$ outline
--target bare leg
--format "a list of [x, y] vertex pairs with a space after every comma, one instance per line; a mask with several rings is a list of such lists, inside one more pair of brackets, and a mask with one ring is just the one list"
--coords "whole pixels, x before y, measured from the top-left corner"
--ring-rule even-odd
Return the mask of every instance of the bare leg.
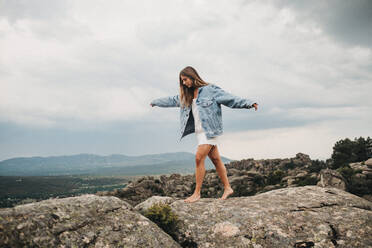
[[224, 186], [224, 192], [221, 198], [218, 199], [223, 200], [224, 200], [230, 195], [234, 192], [230, 185], [227, 177], [227, 173], [226, 168], [223, 163], [220, 157], [220, 155], [217, 146], [213, 146], [208, 155], [211, 160], [215, 166], [217, 172]]
[[195, 174], [196, 180], [196, 186], [193, 195], [192, 195], [183, 201], [186, 202], [190, 202], [188, 203], [194, 202], [200, 199], [200, 193], [205, 174], [205, 165], [204, 163], [205, 159], [209, 152], [212, 147], [212, 145], [206, 144], [202, 144], [204, 145], [199, 145], [196, 154], [196, 170]]

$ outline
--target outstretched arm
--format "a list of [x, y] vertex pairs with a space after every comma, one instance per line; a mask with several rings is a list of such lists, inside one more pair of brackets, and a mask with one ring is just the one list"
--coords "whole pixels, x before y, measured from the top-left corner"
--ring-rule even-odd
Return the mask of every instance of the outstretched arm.
[[231, 108], [249, 108], [247, 109], [257, 106], [257, 103], [249, 99], [239, 97], [228, 92], [227, 92], [218, 86], [217, 85], [213, 85], [215, 90], [214, 94], [215, 100], [216, 98], [217, 103], [222, 104]]
[[179, 95], [174, 95], [176, 96], [172, 96], [164, 97], [152, 100], [150, 104], [151, 106], [166, 107], [180, 107], [180, 104]]

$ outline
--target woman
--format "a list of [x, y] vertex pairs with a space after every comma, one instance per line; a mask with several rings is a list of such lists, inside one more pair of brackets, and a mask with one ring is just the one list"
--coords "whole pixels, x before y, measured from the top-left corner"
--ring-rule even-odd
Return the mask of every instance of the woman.
[[202, 184], [205, 174], [205, 168], [204, 161], [207, 154], [215, 166], [219, 176], [224, 186], [224, 193], [220, 199], [224, 200], [234, 192], [229, 183], [227, 176], [226, 169], [221, 159], [217, 146], [219, 142], [219, 136], [223, 133], [221, 105], [222, 104], [231, 108], [253, 108], [257, 109], [258, 104], [251, 101], [231, 94], [223, 90], [215, 84], [208, 83], [201, 79], [196, 70], [189, 65], [179, 73], [180, 94], [178, 95], [160, 98], [153, 100], [150, 104], [151, 106], [166, 107], [180, 107], [180, 120], [181, 118], [180, 140], [187, 135], [195, 132], [197, 138], [198, 144], [196, 155], [196, 186], [193, 195], [184, 200], [186, 202], [194, 202], [200, 199], [200, 193]]

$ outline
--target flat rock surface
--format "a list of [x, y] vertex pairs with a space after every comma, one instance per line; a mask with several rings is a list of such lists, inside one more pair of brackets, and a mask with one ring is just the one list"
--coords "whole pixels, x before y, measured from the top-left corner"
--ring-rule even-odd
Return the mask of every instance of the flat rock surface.
[[169, 235], [164, 232], [155, 224], [138, 213], [134, 212], [131, 205], [115, 197], [101, 197], [93, 195], [82, 195], [84, 196], [56, 199], [51, 199], [35, 203], [28, 204], [6, 209], [0, 209], [0, 247], [180, 247]]
[[202, 198], [198, 201], [193, 203], [185, 203], [181, 199], [171, 203], [171, 208], [180, 218], [178, 233], [179, 242], [185, 247], [305, 247], [372, 247], [372, 203], [364, 199], [336, 188], [324, 188], [316, 186], [297, 187], [278, 189], [248, 197], [231, 197], [224, 201], [211, 198]]

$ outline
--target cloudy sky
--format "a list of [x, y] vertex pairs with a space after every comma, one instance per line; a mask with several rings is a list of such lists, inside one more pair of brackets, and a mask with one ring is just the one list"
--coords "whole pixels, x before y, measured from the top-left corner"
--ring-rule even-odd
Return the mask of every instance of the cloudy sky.
[[204, 80], [218, 85], [230, 93], [259, 102], [259, 110], [222, 107], [224, 132], [219, 148], [221, 155], [234, 159], [252, 158], [257, 159], [294, 157], [298, 152], [307, 153], [313, 160], [330, 158], [334, 143], [340, 139], [372, 136], [372, 28], [372, 0], [339, 1], [266, 1], [218, 0], [213, 1], [191, 0], [138, 1], [0, 0], [0, 160], [22, 156], [46, 156], [84, 153], [137, 155], [183, 151], [196, 153], [196, 138], [193, 133], [179, 141], [179, 108], [150, 108], [151, 99], [178, 94], [178, 74], [186, 65], [194, 66]]

